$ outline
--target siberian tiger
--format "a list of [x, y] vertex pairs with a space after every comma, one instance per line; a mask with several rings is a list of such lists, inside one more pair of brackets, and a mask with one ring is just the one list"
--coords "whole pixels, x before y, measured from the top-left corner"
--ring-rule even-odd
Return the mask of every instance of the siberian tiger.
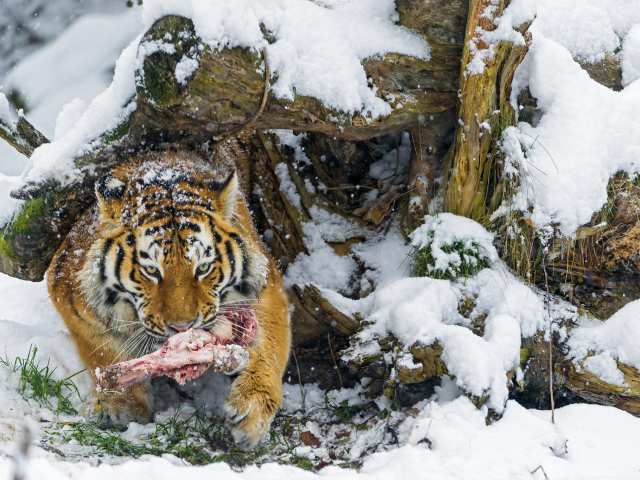
[[[267, 432], [282, 399], [282, 376], [289, 357], [290, 337], [287, 299], [278, 269], [259, 240], [239, 187], [235, 172], [222, 178], [204, 161], [193, 154], [183, 153], [149, 154], [123, 163], [98, 181], [95, 188], [97, 203], [73, 228], [56, 254], [47, 274], [49, 291], [54, 304], [67, 326], [82, 359], [94, 377], [96, 368], [137, 357], [155, 350], [171, 335], [192, 327], [212, 330], [229, 328], [218, 323], [218, 313], [233, 310], [237, 304], [251, 301], [258, 318], [258, 336], [249, 348], [249, 361], [234, 381], [225, 404], [226, 420], [235, 439], [243, 448], [251, 448]], [[101, 418], [105, 425], [124, 428], [131, 422], [148, 423], [153, 416], [149, 382], [133, 385], [124, 394], [101, 398]]]

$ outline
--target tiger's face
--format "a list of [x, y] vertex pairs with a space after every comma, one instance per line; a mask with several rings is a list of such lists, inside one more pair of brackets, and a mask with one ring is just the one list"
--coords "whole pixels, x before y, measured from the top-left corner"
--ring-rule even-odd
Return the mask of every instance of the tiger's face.
[[148, 337], [163, 341], [169, 336], [189, 328], [206, 328], [222, 338], [231, 338], [234, 326], [221, 313], [235, 310], [257, 297], [263, 286], [266, 259], [258, 247], [248, 238], [237, 218], [239, 203], [238, 184], [235, 172], [221, 182], [205, 166], [183, 161], [176, 164], [175, 159], [172, 163], [152, 162], [136, 168], [124, 168], [105, 175], [96, 185], [100, 213], [105, 230], [92, 289], [93, 302], [105, 317], [116, 323], [137, 323]]

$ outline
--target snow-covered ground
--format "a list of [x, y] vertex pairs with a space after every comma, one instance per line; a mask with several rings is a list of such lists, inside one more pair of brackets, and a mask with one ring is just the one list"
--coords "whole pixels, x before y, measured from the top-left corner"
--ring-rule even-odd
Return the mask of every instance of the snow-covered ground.
[[[528, 410], [507, 399], [507, 371], [518, 370], [520, 339], [549, 329], [543, 297], [513, 276], [497, 257], [488, 232], [466, 220], [446, 215], [428, 218], [424, 229], [413, 234], [413, 244], [420, 247], [431, 241], [440, 270], [461, 260], [439, 249], [454, 237], [476, 243], [489, 267], [472, 278], [453, 281], [408, 277], [408, 247], [399, 232], [372, 237], [352, 250], [368, 269], [363, 280], [377, 287], [371, 295], [357, 302], [341, 296], [357, 264], [353, 257], [340, 257], [326, 244], [356, 234], [357, 228], [315, 207], [304, 229], [309, 255], [300, 255], [289, 268], [286, 284], [314, 282], [332, 302], [347, 313], [358, 311], [370, 324], [359, 334], [360, 343], [342, 354], [345, 358], [362, 353], [378, 353], [377, 338], [391, 332], [404, 342], [440, 340], [452, 379], [446, 378], [433, 397], [404, 412], [391, 411], [385, 398], [378, 398], [368, 411], [387, 411], [381, 418], [355, 418], [370, 428], [359, 429], [321, 413], [325, 392], [305, 385], [304, 409], [299, 385], [286, 383], [282, 413], [293, 418], [317, 410], [302, 428], [320, 440], [320, 447], [298, 446], [295, 454], [310, 461], [333, 463], [329, 450], [340, 444], [339, 460], [359, 466], [358, 470], [330, 465], [315, 474], [293, 466], [270, 463], [234, 471], [225, 462], [194, 468], [173, 456], [120, 459], [93, 455], [90, 448], [64, 443], [47, 433], [62, 427], [55, 422], [79, 419], [61, 416], [18, 393], [18, 376], [0, 364], [0, 476], [12, 478], [21, 426], [28, 424], [35, 438], [25, 468], [26, 478], [109, 478], [115, 475], [145, 479], [187, 475], [197, 478], [309, 478], [320, 476], [355, 479], [384, 478], [625, 479], [639, 478], [640, 420], [615, 408], [576, 404], [555, 411], [556, 425], [550, 422], [550, 412]], [[74, 154], [120, 118], [133, 92], [139, 35], [162, 14], [180, 14], [192, 17], [199, 35], [210, 45], [266, 47], [278, 80], [273, 92], [286, 98], [294, 91], [315, 96], [338, 109], [367, 111], [373, 116], [388, 113], [388, 105], [376, 97], [359, 62], [369, 56], [395, 51], [428, 58], [430, 48], [424, 41], [398, 26], [392, 0], [280, 0], [271, 2], [207, 0], [145, 0], [143, 8], [82, 16], [54, 40], [21, 61], [2, 81], [2, 92], [19, 89], [31, 109], [27, 118], [55, 143], [39, 148], [21, 179], [27, 161], [0, 143], [0, 220], [6, 221], [16, 204], [8, 201], [8, 190], [26, 178], [65, 172]], [[540, 228], [554, 222], [568, 236], [604, 204], [608, 178], [617, 171], [638, 172], [640, 144], [640, 2], [636, 0], [513, 0], [495, 32], [484, 37], [488, 45], [502, 38], [519, 39], [511, 28], [531, 19], [532, 45], [514, 80], [514, 99], [521, 88], [529, 87], [544, 115], [535, 127], [524, 124], [506, 130], [503, 145], [513, 171], [527, 179], [512, 201]], [[0, 357], [11, 359], [25, 356], [33, 344], [38, 348], [37, 360], [57, 368], [54, 377], [61, 380], [83, 368], [67, 331], [49, 301], [44, 284], [31, 284], [0, 275]], [[579, 326], [573, 329], [569, 347], [574, 361], [610, 383], [623, 384], [615, 359], [640, 368], [638, 302], [633, 302], [604, 324], [578, 316], [572, 306], [560, 302], [552, 315], [573, 316]], [[575, 60], [598, 62], [607, 54], [620, 56], [624, 89], [616, 93], [592, 81]], [[187, 386], [193, 404], [216, 414], [227, 386], [221, 376], [210, 375]], [[487, 313], [485, 336], [474, 335], [456, 307], [461, 298], [477, 295], [471, 318]], [[393, 151], [372, 166], [371, 178], [385, 178], [384, 172], [408, 163], [408, 145], [404, 137], [397, 153]], [[487, 427], [486, 408], [478, 410], [461, 391], [475, 395], [490, 394], [489, 406], [504, 416]], [[366, 405], [362, 387], [327, 394], [331, 402]], [[306, 162], [300, 138], [281, 130], [281, 142], [293, 146], [297, 161]], [[294, 205], [299, 202], [285, 167], [278, 170], [284, 192]], [[87, 372], [75, 377], [82, 400], [92, 396]], [[174, 411], [179, 400], [166, 391], [160, 410]], [[276, 36], [276, 42], [266, 46], [259, 29], [261, 22]], [[42, 439], [68, 454], [65, 462], [54, 450], [41, 448]], [[124, 436], [134, 440], [150, 428], [134, 427]], [[336, 443], [338, 429], [351, 430], [349, 437]], [[83, 402], [76, 396], [71, 399], [79, 410]], [[474, 64], [467, 69], [469, 75], [482, 67]], [[520, 147], [521, 142], [529, 147], [526, 158]]]

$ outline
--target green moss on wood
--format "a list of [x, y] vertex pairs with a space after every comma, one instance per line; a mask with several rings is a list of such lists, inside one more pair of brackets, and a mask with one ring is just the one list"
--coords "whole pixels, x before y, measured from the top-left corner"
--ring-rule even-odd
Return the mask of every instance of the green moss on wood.
[[0, 235], [0, 255], [7, 257], [12, 260], [16, 261], [20, 260], [18, 256], [10, 247], [5, 240], [4, 235], [5, 229], [2, 229], [2, 235]]
[[524, 369], [524, 365], [530, 355], [530, 349], [525, 347], [520, 349], [520, 362], [519, 364], [521, 369]]
[[25, 234], [29, 234], [33, 228], [37, 225], [32, 219], [42, 216], [46, 206], [44, 197], [41, 197], [34, 200], [26, 201], [14, 215], [8, 227], [7, 233], [11, 236]]
[[[145, 35], [142, 42], [157, 41], [174, 45], [175, 53], [170, 54], [163, 51], [156, 51], [145, 58], [143, 67], [144, 77], [144, 86], [141, 93], [145, 94], [157, 104], [164, 106], [175, 104], [180, 102], [189, 82], [185, 85], [179, 84], [175, 77], [175, 70], [177, 65], [185, 55], [191, 51], [192, 47], [197, 50], [200, 40], [195, 34], [195, 29], [191, 20], [184, 17], [174, 16], [167, 16], [158, 20]], [[171, 36], [170, 40], [167, 35]]]

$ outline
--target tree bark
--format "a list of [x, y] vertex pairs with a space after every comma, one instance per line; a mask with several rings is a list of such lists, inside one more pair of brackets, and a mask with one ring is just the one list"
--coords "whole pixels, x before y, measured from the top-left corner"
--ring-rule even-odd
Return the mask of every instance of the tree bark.
[[[511, 83], [515, 70], [526, 54], [528, 45], [514, 45], [510, 42], [501, 41], [496, 45], [492, 58], [483, 60], [485, 64], [483, 73], [473, 74], [467, 71], [466, 67], [475, 55], [470, 48], [473, 43], [481, 50], [489, 47], [480, 38], [480, 31], [492, 31], [495, 27], [493, 20], [501, 15], [508, 1], [502, 0], [496, 5], [490, 0], [472, 0], [467, 24], [465, 47], [463, 52], [460, 85], [461, 97], [450, 181], [444, 183], [446, 190], [444, 205], [444, 211], [479, 220], [491, 213], [486, 196], [489, 183], [489, 174], [493, 165], [488, 154], [495, 138], [502, 129], [515, 124], [515, 112], [509, 102]], [[491, 6], [497, 7], [490, 18], [483, 15], [485, 8]], [[525, 23], [518, 31], [525, 35], [529, 25]], [[490, 125], [490, 130], [483, 126], [484, 121]]]
[[[360, 356], [342, 366], [353, 376], [372, 379], [368, 391], [370, 398], [383, 394], [401, 406], [408, 407], [432, 394], [435, 386], [439, 384], [443, 375], [452, 376], [442, 358], [443, 349], [437, 341], [429, 346], [416, 341], [408, 350], [413, 362], [402, 362], [386, 363], [383, 354], [390, 351], [396, 356], [404, 355], [405, 348], [393, 335], [378, 340], [382, 353], [370, 356]], [[570, 321], [561, 319], [555, 325], [566, 327], [568, 335], [564, 342], [560, 340], [559, 335], [553, 334], [553, 371], [554, 397], [557, 408], [572, 403], [591, 403], [616, 407], [640, 417], [640, 372], [632, 367], [618, 362], [618, 366], [624, 375], [624, 386], [608, 384], [582, 367], [583, 358], [576, 363], [568, 357], [567, 342], [575, 325]], [[534, 336], [523, 339], [520, 355], [520, 367], [524, 373], [522, 380], [518, 381], [514, 371], [508, 372], [507, 380], [511, 397], [528, 408], [550, 409], [549, 376], [549, 343], [542, 331]], [[488, 394], [477, 398], [465, 392], [479, 408], [488, 400]], [[480, 317], [472, 331], [479, 336], [483, 336], [483, 328], [478, 328], [484, 320]], [[463, 315], [474, 309], [466, 305], [459, 307]], [[405, 366], [415, 363], [415, 367]]]

